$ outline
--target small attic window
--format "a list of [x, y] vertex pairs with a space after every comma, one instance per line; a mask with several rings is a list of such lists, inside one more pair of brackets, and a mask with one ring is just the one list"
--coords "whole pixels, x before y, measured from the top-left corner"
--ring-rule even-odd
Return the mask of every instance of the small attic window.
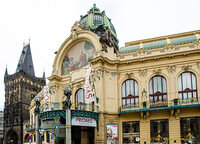
[[25, 51], [23, 49], [22, 54], [25, 54]]

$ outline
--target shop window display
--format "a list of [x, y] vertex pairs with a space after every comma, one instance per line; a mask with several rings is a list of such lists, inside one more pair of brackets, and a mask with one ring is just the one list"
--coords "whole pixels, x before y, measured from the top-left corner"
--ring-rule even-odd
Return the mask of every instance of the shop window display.
[[163, 119], [161, 120], [152, 120], [150, 121], [151, 137], [151, 144], [168, 144], [169, 142], [168, 143], [169, 137], [169, 126], [168, 119]]
[[123, 122], [123, 144], [136, 144], [140, 142], [136, 139], [140, 137], [140, 132], [139, 121], [134, 121], [130, 122]]
[[186, 118], [182, 118], [180, 119], [181, 131], [181, 143], [183, 144], [188, 143], [192, 143], [199, 144], [200, 142], [200, 117], [188, 117]]

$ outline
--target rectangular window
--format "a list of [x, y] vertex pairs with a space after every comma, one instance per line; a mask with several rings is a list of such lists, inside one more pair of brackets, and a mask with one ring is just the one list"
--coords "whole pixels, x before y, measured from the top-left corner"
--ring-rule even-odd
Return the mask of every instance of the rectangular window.
[[162, 143], [168, 144], [169, 142], [168, 143], [169, 137], [169, 126], [168, 119], [163, 119], [161, 120], [152, 120], [150, 121], [151, 137], [151, 144], [155, 144]]
[[200, 117], [188, 117], [184, 118], [181, 118], [180, 121], [181, 129], [180, 127], [181, 133], [181, 142], [182, 144], [189, 143], [199, 144], [200, 142]]
[[139, 121], [134, 121], [130, 122], [124, 122], [122, 123], [123, 127], [123, 144], [129, 144], [129, 143], [133, 144], [137, 144], [137, 143], [139, 144], [139, 141], [137, 141], [137, 136], [139, 139], [140, 135], [140, 132]]

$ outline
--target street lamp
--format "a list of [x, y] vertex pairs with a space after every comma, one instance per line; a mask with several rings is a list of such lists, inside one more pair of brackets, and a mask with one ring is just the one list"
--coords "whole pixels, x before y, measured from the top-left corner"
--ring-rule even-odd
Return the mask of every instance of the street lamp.
[[72, 94], [72, 89], [70, 85], [67, 85], [64, 89], [64, 95], [66, 96], [66, 100], [65, 100], [64, 104], [66, 111], [66, 144], [71, 144], [71, 102], [70, 98]]
[[35, 96], [34, 100], [36, 105], [35, 109], [34, 110], [36, 117], [36, 144], [39, 144], [39, 118], [40, 108], [39, 110], [40, 104], [40, 96]]

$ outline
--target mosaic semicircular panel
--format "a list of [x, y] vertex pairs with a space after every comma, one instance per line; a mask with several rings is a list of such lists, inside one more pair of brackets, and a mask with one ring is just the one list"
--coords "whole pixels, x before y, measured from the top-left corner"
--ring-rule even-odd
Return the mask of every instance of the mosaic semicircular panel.
[[63, 63], [62, 61], [61, 76], [69, 74], [70, 72], [74, 70], [82, 67], [87, 65], [88, 63], [88, 59], [94, 57], [96, 51], [94, 45], [91, 43], [86, 41], [82, 41], [74, 45], [69, 51], [64, 58]]

